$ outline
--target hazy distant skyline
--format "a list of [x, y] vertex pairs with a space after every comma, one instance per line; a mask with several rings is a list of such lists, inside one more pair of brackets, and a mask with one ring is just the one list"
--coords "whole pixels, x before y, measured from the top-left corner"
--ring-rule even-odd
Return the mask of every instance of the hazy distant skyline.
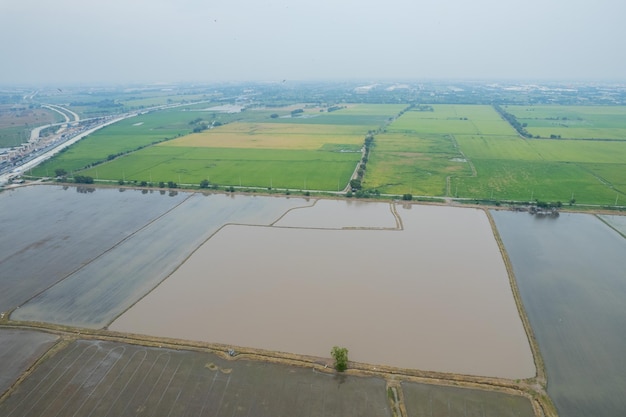
[[266, 81], [294, 80], [469, 79], [626, 80], [626, 55], [624, 51], [626, 4], [623, 0], [535, 0], [519, 1], [491, 0], [388, 0], [384, 1], [356, 0], [277, 1], [230, 0], [221, 2], [197, 0], [108, 0], [104, 2], [69, 0], [3, 0], [0, 4], [0, 84], [60, 84], [83, 83]]

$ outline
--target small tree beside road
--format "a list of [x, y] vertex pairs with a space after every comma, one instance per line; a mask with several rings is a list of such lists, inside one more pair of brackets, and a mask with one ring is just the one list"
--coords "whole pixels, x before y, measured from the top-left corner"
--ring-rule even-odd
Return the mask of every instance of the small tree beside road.
[[337, 371], [342, 372], [347, 369], [348, 359], [348, 349], [336, 346], [334, 346], [331, 351], [331, 354], [335, 361], [334, 366]]

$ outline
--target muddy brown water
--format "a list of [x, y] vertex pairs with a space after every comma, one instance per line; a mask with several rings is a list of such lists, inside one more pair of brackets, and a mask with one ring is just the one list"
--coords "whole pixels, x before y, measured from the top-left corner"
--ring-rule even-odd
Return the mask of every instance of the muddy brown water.
[[[321, 204], [290, 211], [273, 227], [228, 225], [206, 242], [173, 274], [158, 287], [109, 326], [112, 330], [260, 348], [326, 357], [334, 345], [348, 347], [350, 360], [416, 369], [513, 378], [532, 377], [535, 373], [532, 355], [511, 291], [506, 269], [485, 213], [476, 209], [423, 206], [396, 206], [405, 230], [381, 230], [382, 227], [396, 228], [390, 204], [382, 203], [367, 207], [342, 201]], [[368, 212], [357, 222], [351, 221], [359, 209]], [[342, 227], [374, 227], [374, 229], [322, 230]]]

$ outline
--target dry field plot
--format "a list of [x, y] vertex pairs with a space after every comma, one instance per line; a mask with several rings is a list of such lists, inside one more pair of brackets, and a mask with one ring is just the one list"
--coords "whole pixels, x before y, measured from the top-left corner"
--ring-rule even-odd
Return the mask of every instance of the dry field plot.
[[298, 415], [360, 417], [391, 416], [385, 389], [385, 381], [381, 379], [331, 375], [315, 372], [310, 369], [241, 360], [227, 361], [211, 354], [169, 350], [97, 341], [76, 341], [43, 363], [0, 407], [0, 415], [13, 417], [40, 416], [85, 416], [96, 417], [141, 415], [159, 417], [175, 416], [179, 417], [288, 416]]

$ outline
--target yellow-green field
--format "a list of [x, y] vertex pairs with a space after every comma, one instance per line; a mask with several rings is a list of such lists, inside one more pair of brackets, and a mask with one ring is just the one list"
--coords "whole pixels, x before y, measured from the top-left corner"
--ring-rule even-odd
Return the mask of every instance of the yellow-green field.
[[362, 126], [338, 125], [320, 125], [269, 123], [251, 123], [239, 122], [225, 125], [199, 133], [192, 134], [172, 141], [162, 143], [161, 146], [236, 148], [281, 149], [307, 149], [311, 150], [320, 149], [328, 144], [351, 145], [346, 148], [354, 150], [354, 146], [360, 147], [363, 143], [365, 132]]

